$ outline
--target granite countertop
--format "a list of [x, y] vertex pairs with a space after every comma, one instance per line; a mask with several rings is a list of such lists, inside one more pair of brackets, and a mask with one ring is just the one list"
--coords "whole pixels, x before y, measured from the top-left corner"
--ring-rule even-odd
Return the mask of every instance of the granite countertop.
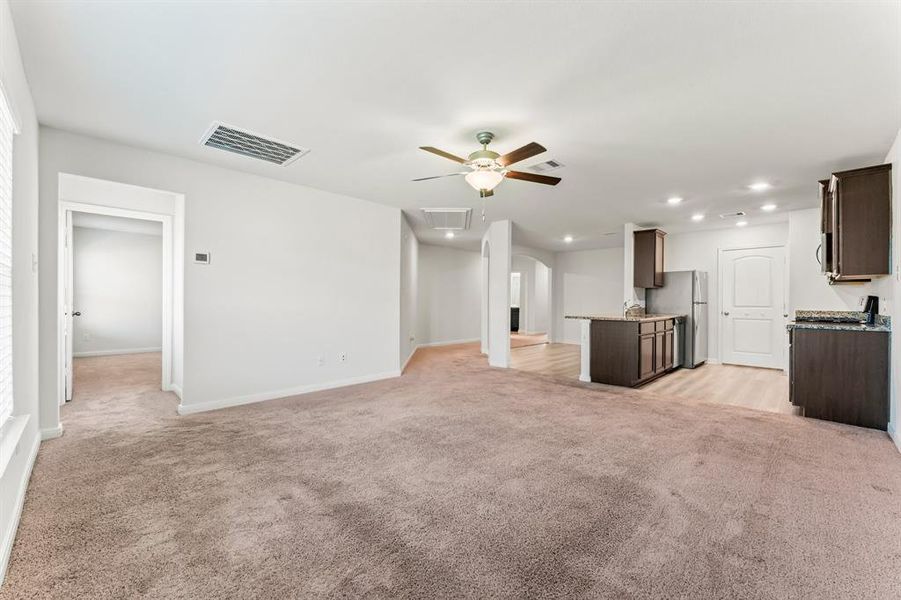
[[[889, 316], [877, 315], [875, 325], [869, 325], [865, 323], [867, 316], [865, 312], [857, 311], [833, 311], [811, 310], [797, 310], [795, 319], [803, 319], [791, 322], [786, 326], [788, 330], [798, 329], [815, 330], [873, 332], [891, 332], [891, 320]], [[827, 319], [834, 318], [854, 319], [854, 322], [841, 322], [837, 323], [805, 320], [817, 318]]]
[[645, 322], [650, 322], [670, 319], [685, 318], [687, 315], [663, 314], [650, 314], [652, 315], [633, 316], [611, 315], [565, 315], [565, 318], [570, 319], [610, 321]]

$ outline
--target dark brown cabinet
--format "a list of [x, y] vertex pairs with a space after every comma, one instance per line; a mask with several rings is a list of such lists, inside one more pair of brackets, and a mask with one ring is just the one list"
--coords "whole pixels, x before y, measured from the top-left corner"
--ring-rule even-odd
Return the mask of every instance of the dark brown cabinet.
[[889, 348], [890, 334], [887, 332], [793, 328], [790, 338], [790, 402], [802, 408], [804, 416], [883, 430], [887, 428], [889, 413]]
[[674, 319], [662, 319], [657, 321], [629, 321], [595, 320], [591, 323], [591, 341], [590, 358], [591, 380], [595, 382], [631, 387], [643, 384], [671, 370], [674, 365]]
[[664, 238], [666, 233], [658, 229], [636, 231], [633, 233], [634, 241], [634, 263], [633, 286], [639, 288], [653, 288], [664, 287]]
[[820, 181], [823, 243], [820, 253], [820, 259], [831, 282], [856, 281], [866, 281], [873, 277], [891, 274], [890, 250], [891, 236], [891, 164], [876, 166], [833, 173], [827, 188]]

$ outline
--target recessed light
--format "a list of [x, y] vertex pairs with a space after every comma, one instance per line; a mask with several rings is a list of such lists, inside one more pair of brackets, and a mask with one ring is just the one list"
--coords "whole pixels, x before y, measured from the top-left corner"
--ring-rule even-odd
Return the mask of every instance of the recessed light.
[[445, 238], [448, 239], [454, 239], [455, 235], [453, 231], [447, 231], [445, 234]]
[[697, 222], [704, 220], [705, 216], [704, 214], [698, 213], [693, 215], [692, 214], [691, 220]]
[[773, 187], [768, 182], [760, 181], [761, 182], [756, 182], [749, 185], [748, 188], [753, 191], [764, 191]]
[[761, 210], [769, 212], [773, 211], [777, 208], [777, 204], [770, 203], [761, 206]]
[[743, 220], [742, 221], [738, 221], [736, 222], [736, 226], [741, 227], [747, 226], [748, 222]]
[[667, 203], [671, 205], [676, 205], [680, 204], [683, 200], [683, 197], [674, 196], [667, 199]]
[[566, 235], [563, 239], [564, 242], [568, 244], [573, 242], [574, 237], [570, 235]]

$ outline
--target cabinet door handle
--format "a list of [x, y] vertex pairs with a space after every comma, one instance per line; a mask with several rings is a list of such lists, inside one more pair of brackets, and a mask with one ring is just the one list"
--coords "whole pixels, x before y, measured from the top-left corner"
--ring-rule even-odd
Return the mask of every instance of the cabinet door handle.
[[817, 248], [815, 254], [816, 259], [818, 263], [822, 266], [822, 262], [820, 257], [822, 246], [822, 242]]

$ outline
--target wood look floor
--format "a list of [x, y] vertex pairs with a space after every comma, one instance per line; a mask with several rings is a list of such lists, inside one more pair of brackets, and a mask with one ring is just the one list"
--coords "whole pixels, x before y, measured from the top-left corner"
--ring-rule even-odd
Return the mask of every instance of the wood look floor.
[[[660, 396], [696, 400], [700, 402], [729, 405], [785, 414], [798, 414], [798, 409], [790, 404], [788, 397], [788, 377], [780, 370], [730, 365], [706, 364], [694, 369], [678, 369], [638, 389], [639, 392], [651, 393]], [[511, 348], [511, 368], [561, 378], [578, 379], [580, 368], [580, 345], [550, 343], [534, 346]]]
[[528, 346], [532, 346], [542, 344], [546, 344], [548, 341], [546, 333], [529, 334], [511, 333], [510, 336], [510, 340], [511, 348], [516, 348]]

